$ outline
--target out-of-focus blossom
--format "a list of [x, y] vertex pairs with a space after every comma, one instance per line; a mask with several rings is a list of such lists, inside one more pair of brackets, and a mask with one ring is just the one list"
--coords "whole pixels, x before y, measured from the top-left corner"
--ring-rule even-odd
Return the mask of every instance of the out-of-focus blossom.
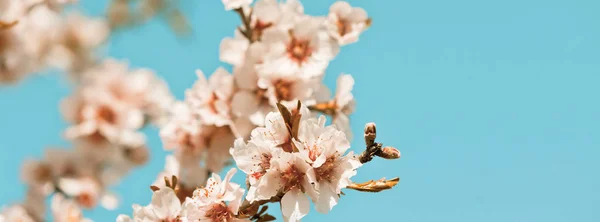
[[56, 31], [60, 25], [60, 18], [58, 13], [52, 10], [47, 6], [31, 7], [34, 3], [27, 1], [3, 1], [0, 6], [0, 22], [8, 24], [12, 24], [8, 28], [0, 30], [0, 64], [0, 83], [13, 83], [21, 79], [31, 73], [37, 71], [44, 65], [43, 62], [47, 54], [47, 48], [51, 46], [56, 40], [59, 33]]
[[16, 205], [3, 209], [0, 215], [0, 222], [11, 222], [15, 221], [24, 222], [33, 222], [37, 221], [33, 219], [22, 206], [18, 205]]
[[178, 103], [173, 108], [174, 115], [172, 115], [172, 119], [161, 130], [160, 134], [166, 149], [175, 151], [175, 155], [182, 166], [183, 167], [194, 167], [198, 165], [200, 161], [204, 160], [206, 168], [214, 172], [220, 171], [224, 166], [230, 157], [228, 150], [232, 146], [237, 133], [233, 131], [232, 127], [229, 125], [222, 126], [208, 125], [203, 124], [197, 116], [191, 113], [191, 109], [187, 103]]
[[226, 37], [221, 41], [220, 46], [220, 50], [219, 55], [221, 61], [234, 65], [241, 65], [244, 61], [246, 52], [249, 46], [249, 42], [237, 29], [233, 38]]
[[101, 186], [98, 181], [92, 178], [82, 177], [84, 178], [63, 178], [58, 182], [58, 186], [61, 191], [67, 195], [74, 198], [78, 205], [85, 208], [90, 209], [96, 206], [100, 201], [102, 193]]
[[75, 124], [66, 130], [65, 135], [68, 139], [83, 141], [83, 146], [96, 147], [95, 149], [109, 149], [123, 140], [122, 136], [135, 135], [135, 131], [141, 127], [144, 120], [144, 116], [142, 112], [117, 101], [109, 92], [91, 88], [83, 88], [63, 101], [61, 108], [64, 118], [68, 121]]
[[195, 114], [199, 115], [202, 122], [207, 125], [225, 126], [226, 125], [231, 124], [230, 107], [230, 100], [233, 93], [233, 76], [224, 69], [219, 67], [207, 80], [204, 74], [199, 69], [197, 72], [198, 79], [192, 88], [186, 91], [186, 102], [190, 104], [190, 107]]
[[240, 8], [248, 6], [252, 3], [253, 0], [222, 0], [226, 10], [231, 10]]
[[340, 45], [346, 45], [358, 41], [360, 34], [368, 27], [370, 22], [367, 13], [363, 8], [353, 7], [348, 3], [344, 1], [339, 1], [330, 6], [330, 12], [328, 16], [327, 25], [330, 35], [337, 40]]
[[290, 0], [283, 2], [279, 2], [275, 0], [258, 0], [253, 8], [251, 20], [251, 26], [252, 32], [250, 36], [254, 40], [261, 40], [264, 31], [271, 28], [277, 28], [285, 30], [292, 28], [299, 17], [303, 16], [304, 10], [300, 2], [296, 0]]
[[91, 220], [84, 218], [83, 214], [81, 210], [77, 204], [72, 200], [67, 198], [61, 194], [56, 194], [52, 197], [51, 206], [54, 221], [59, 222], [91, 222]]
[[265, 90], [265, 95], [268, 99], [271, 105], [274, 106], [277, 102], [290, 106], [297, 104], [297, 101], [302, 101], [304, 104], [311, 105], [315, 103], [314, 94], [317, 89], [321, 86], [316, 78], [311, 78], [307, 79], [296, 75], [283, 75], [274, 73], [272, 74], [267, 74], [261, 75], [258, 84], [261, 89]]
[[48, 59], [50, 64], [72, 73], [76, 74], [93, 65], [96, 59], [93, 52], [105, 41], [110, 33], [108, 25], [104, 20], [100, 19], [89, 18], [77, 13], [70, 13], [67, 17], [59, 32], [57, 43], [52, 48]]
[[149, 117], [151, 121], [163, 118], [168, 113], [168, 109], [174, 101], [173, 97], [170, 93], [168, 87], [164, 81], [156, 77], [155, 73], [148, 69], [136, 69], [130, 70], [126, 63], [121, 62], [111, 59], [107, 59], [97, 67], [90, 69], [86, 72], [83, 81], [84, 87], [95, 88], [101, 91], [105, 91], [118, 102], [123, 104], [128, 107], [138, 110]]

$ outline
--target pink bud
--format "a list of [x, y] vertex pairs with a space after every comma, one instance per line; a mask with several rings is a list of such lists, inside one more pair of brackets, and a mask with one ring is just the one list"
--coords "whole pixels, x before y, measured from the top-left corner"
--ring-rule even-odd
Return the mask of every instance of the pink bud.
[[393, 147], [385, 147], [381, 149], [381, 152], [379, 156], [386, 159], [397, 159], [401, 157], [401, 154], [399, 150]]
[[371, 146], [375, 143], [376, 135], [376, 128], [375, 123], [374, 123], [370, 122], [372, 123], [367, 123], [365, 126], [364, 133], [364, 137], [367, 147]]
[[376, 134], [376, 127], [375, 123], [371, 122], [365, 125], [365, 129], [364, 130], [365, 134]]

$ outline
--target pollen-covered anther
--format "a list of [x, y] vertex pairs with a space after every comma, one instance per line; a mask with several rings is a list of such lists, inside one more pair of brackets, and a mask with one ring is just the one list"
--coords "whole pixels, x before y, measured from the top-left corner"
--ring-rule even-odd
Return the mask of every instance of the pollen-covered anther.
[[315, 169], [316, 178], [318, 182], [324, 181], [333, 182], [336, 176], [336, 172], [335, 171], [336, 167], [336, 163], [335, 162], [336, 158], [337, 157], [334, 156], [327, 158], [325, 162], [319, 167]]
[[212, 220], [210, 221], [230, 221], [234, 216], [233, 212], [228, 208], [226, 204], [222, 202], [218, 204], [214, 204], [206, 213], [206, 217], [210, 219]]
[[294, 188], [301, 188], [301, 184], [302, 184], [305, 173], [304, 173], [295, 166], [293, 165], [281, 172], [281, 179], [283, 186], [285, 192], [286, 192]]
[[313, 51], [309, 40], [305, 40], [296, 38], [297, 37], [292, 37], [291, 41], [288, 44], [287, 48], [288, 56], [294, 61], [300, 64], [304, 62], [312, 55]]

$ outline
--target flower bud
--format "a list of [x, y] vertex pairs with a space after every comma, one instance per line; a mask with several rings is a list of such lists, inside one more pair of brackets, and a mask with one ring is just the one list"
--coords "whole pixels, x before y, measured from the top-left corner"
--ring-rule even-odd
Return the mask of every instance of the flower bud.
[[379, 152], [379, 156], [385, 159], [397, 159], [401, 157], [401, 154], [399, 150], [393, 147], [384, 147], [383, 149], [382, 147], [380, 154]]
[[375, 123], [371, 122], [372, 123], [367, 123], [365, 126], [364, 133], [364, 137], [367, 147], [372, 146], [370, 145], [374, 144], [376, 137], [376, 127]]

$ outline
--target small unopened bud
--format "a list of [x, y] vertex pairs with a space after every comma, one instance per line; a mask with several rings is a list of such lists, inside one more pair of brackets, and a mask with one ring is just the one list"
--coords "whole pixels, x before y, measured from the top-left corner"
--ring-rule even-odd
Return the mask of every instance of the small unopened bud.
[[365, 125], [364, 134], [365, 141], [367, 145], [367, 146], [371, 146], [374, 142], [376, 138], [376, 127], [375, 123], [371, 122], [372, 123], [368, 123]]
[[147, 147], [138, 147], [136, 148], [125, 148], [125, 154], [128, 160], [130, 161], [137, 166], [145, 164], [148, 160], [149, 156], [149, 151]]
[[397, 159], [401, 157], [401, 154], [399, 150], [393, 147], [384, 147], [383, 149], [382, 147], [380, 154], [379, 152], [379, 156], [385, 159]]

